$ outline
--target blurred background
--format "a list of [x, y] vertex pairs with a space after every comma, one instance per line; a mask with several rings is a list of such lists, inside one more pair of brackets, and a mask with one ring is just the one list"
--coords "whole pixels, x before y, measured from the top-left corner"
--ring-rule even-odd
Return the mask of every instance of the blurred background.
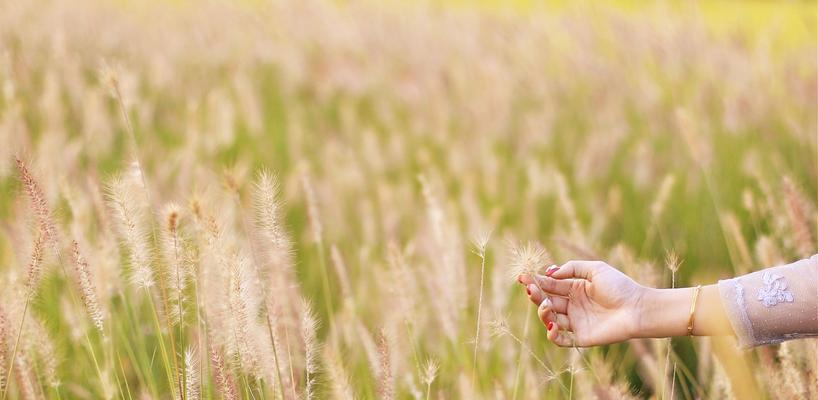
[[[308, 354], [287, 356], [289, 368], [276, 364], [270, 376], [241, 362], [242, 346], [224, 337], [223, 356], [243, 398], [301, 397], [311, 375], [320, 377], [316, 397], [367, 398], [793, 398], [818, 396], [818, 351], [813, 340], [737, 353], [731, 340], [643, 340], [592, 349], [561, 349], [549, 344], [534, 311], [508, 273], [515, 246], [526, 241], [542, 243], [555, 263], [590, 258], [607, 260], [645, 285], [664, 287], [702, 284], [815, 254], [818, 237], [818, 7], [814, 1], [610, 1], [242, 1], [0, 1], [0, 285], [7, 315], [5, 352], [29, 361], [9, 374], [10, 398], [193, 398], [173, 385], [191, 381], [167, 367], [185, 351], [171, 352], [162, 367], [155, 349], [174, 340], [200, 350], [199, 397], [221, 398], [201, 319], [191, 317], [174, 339], [173, 328], [154, 331], [148, 295], [128, 287], [133, 251], [112, 226], [108, 197], [111, 180], [137, 166], [148, 194], [148, 220], [161, 228], [166, 204], [177, 203], [182, 225], [195, 226], [204, 208], [219, 221], [231, 254], [255, 255], [259, 234], [246, 227], [262, 168], [278, 177], [282, 226], [292, 240], [291, 279], [282, 283], [250, 270], [242, 275], [283, 304], [281, 332], [304, 342], [301, 297], [312, 302], [319, 322], [316, 339], [323, 344], [316, 373], [308, 369]], [[20, 295], [37, 228], [14, 159], [23, 159], [40, 185], [61, 232], [81, 242], [110, 332], [88, 336], [89, 322], [69, 299], [71, 281], [60, 255], [45, 259], [46, 278], [26, 318]], [[248, 326], [265, 333], [265, 300], [251, 301]], [[194, 257], [192, 281], [212, 279], [200, 271], [227, 269]], [[215, 244], [195, 239], [202, 233], [191, 228], [191, 246], [202, 259]], [[209, 308], [190, 287], [184, 289], [192, 311]], [[268, 377], [288, 373], [290, 391], [275, 389], [287, 383]], [[261, 338], [258, 353], [278, 354]]]

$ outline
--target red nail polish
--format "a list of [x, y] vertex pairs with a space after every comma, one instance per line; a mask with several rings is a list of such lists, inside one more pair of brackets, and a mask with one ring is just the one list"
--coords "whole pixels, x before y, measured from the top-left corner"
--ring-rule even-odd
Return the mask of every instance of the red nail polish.
[[531, 292], [529, 288], [527, 286], [526, 289], [527, 295], [529, 295], [530, 297], [531, 293]]
[[518, 282], [521, 284], [523, 283], [521, 275], [517, 277]]
[[555, 268], [550, 269], [546, 271], [546, 276], [550, 277], [551, 275], [559, 269], [559, 267], [555, 267]]
[[547, 325], [547, 330], [550, 331], [553, 327], [553, 322], [549, 321]]

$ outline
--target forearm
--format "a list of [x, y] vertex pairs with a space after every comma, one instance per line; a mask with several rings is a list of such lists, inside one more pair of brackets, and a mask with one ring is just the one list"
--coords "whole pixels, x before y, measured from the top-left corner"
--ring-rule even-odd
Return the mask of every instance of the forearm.
[[[639, 317], [633, 337], [638, 338], [656, 338], [687, 335], [688, 322], [695, 288], [662, 289], [646, 288], [639, 302]], [[698, 297], [693, 318], [693, 335], [701, 336], [720, 335], [727, 335], [733, 333], [723, 307], [717, 285], [702, 286]]]
[[[693, 319], [693, 335], [735, 335], [740, 346], [744, 348], [802, 337], [818, 336], [818, 255], [789, 264], [773, 267], [735, 278], [720, 281], [717, 285], [703, 286], [698, 298]], [[686, 335], [695, 288], [665, 289], [645, 288], [638, 301], [636, 313], [638, 319], [631, 336], [635, 338], [654, 338]]]

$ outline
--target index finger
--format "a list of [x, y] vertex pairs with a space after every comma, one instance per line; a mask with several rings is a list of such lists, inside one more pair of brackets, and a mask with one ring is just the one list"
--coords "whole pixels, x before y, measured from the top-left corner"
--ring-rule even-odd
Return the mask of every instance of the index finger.
[[551, 271], [548, 275], [552, 278], [556, 279], [577, 278], [591, 281], [594, 275], [600, 271], [605, 264], [601, 261], [572, 260]]

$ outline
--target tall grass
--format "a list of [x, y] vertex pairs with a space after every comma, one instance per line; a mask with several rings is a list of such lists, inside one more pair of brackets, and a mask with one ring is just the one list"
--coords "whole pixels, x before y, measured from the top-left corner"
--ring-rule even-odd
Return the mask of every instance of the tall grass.
[[[0, 2], [0, 305], [0, 390], [4, 399], [78, 399], [517, 398], [745, 398], [756, 395], [818, 398], [818, 353], [813, 339], [737, 353], [729, 339], [640, 340], [593, 349], [563, 349], [552, 346], [523, 292], [508, 276], [577, 258], [603, 258], [646, 285], [671, 287], [715, 280], [816, 253], [818, 44], [783, 40], [775, 18], [725, 35], [694, 7], [643, 7], [641, 12], [621, 12], [606, 6], [560, 6], [552, 12], [497, 13], [481, 8], [313, 0], [256, 4], [104, 4], [96, 0]], [[787, 11], [785, 23], [816, 28]], [[752, 12], [737, 4], [736, 14]]]

